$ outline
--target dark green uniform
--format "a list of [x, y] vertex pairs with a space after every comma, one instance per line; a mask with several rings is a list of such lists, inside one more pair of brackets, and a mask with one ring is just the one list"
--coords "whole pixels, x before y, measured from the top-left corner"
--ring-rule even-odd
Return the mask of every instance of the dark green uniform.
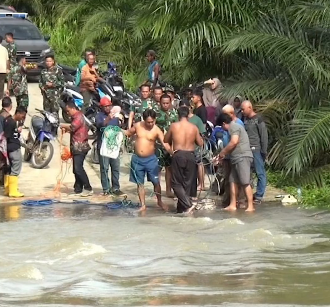
[[[163, 132], [165, 134], [168, 130], [171, 124], [178, 121], [178, 115], [176, 110], [172, 109], [168, 110], [167, 112], [160, 109], [157, 113], [157, 117], [156, 124]], [[156, 145], [156, 156], [158, 157], [159, 165], [160, 168], [167, 167], [171, 165], [171, 158], [169, 153], [163, 148], [161, 144], [157, 142]]]
[[134, 122], [136, 123], [142, 121], [143, 117], [143, 112], [147, 109], [153, 109], [156, 113], [160, 110], [159, 109], [158, 105], [154, 103], [151, 99], [149, 99], [142, 101], [142, 103], [138, 106], [131, 106], [130, 111], [133, 112], [134, 112]]
[[10, 70], [16, 65], [17, 61], [16, 62], [17, 51], [17, 47], [15, 43], [13, 41], [12, 43], [8, 43], [6, 47], [8, 51], [8, 55], [10, 63]]
[[[64, 76], [62, 70], [58, 66], [54, 66], [49, 69], [42, 69], [40, 77], [39, 84], [43, 97], [43, 108], [45, 111], [58, 113], [60, 106], [60, 97], [63, 90], [64, 84]], [[47, 82], [52, 83], [53, 87], [47, 87]]]
[[9, 80], [11, 80], [9, 91], [10, 89], [16, 98], [17, 104], [18, 106], [22, 106], [26, 108], [27, 109], [29, 104], [28, 87], [28, 85], [26, 73], [26, 69], [22, 66], [20, 65], [16, 62], [11, 68], [10, 72], [8, 76]]

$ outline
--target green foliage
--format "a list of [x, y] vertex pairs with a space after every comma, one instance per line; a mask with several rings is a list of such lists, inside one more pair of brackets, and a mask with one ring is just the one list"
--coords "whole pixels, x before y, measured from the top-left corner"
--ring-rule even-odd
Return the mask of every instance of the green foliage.
[[80, 60], [82, 55], [81, 38], [79, 34], [79, 28], [77, 24], [71, 24], [70, 26], [66, 23], [60, 18], [56, 21], [56, 26], [54, 26], [45, 19], [41, 20], [36, 18], [35, 21], [41, 31], [44, 35], [46, 34], [51, 36], [50, 43], [51, 47], [55, 50], [56, 56], [57, 61], [61, 63], [75, 67]]
[[302, 185], [298, 182], [296, 182], [286, 176], [281, 172], [268, 170], [267, 175], [268, 183], [273, 186], [283, 190], [287, 193], [293, 195], [297, 198], [297, 187], [301, 185], [302, 193], [302, 198], [301, 202], [302, 206], [310, 208], [312, 207], [325, 208], [330, 208], [330, 172], [324, 172], [323, 175], [325, 178], [325, 183], [324, 187], [319, 187], [314, 184], [308, 184]]

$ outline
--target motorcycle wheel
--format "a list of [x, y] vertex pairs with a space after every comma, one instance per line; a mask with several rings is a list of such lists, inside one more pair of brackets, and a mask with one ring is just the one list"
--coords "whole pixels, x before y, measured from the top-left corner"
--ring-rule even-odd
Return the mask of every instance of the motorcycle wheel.
[[[40, 169], [41, 169], [47, 166], [50, 162], [52, 158], [54, 153], [54, 149], [52, 144], [50, 142], [46, 141], [41, 144], [41, 148], [39, 144], [38, 144], [32, 154], [31, 161], [33, 168]], [[44, 152], [49, 152], [48, 154]]]
[[90, 155], [91, 161], [94, 164], [99, 164], [99, 156], [97, 150], [97, 144], [95, 144], [97, 143], [93, 144], [93, 147], [91, 151], [91, 157]]
[[72, 121], [70, 116], [65, 112], [66, 111], [62, 109], [62, 116], [63, 120], [67, 123], [71, 123], [71, 121]]
[[24, 149], [24, 153], [23, 157], [24, 161], [29, 162], [31, 160], [32, 154], [29, 148], [33, 147], [32, 146], [32, 144], [29, 144], [29, 137], [28, 140], [26, 142], [27, 147]]
[[[88, 138], [89, 140], [93, 140], [96, 139], [96, 129], [97, 131], [96, 127], [93, 127], [93, 128], [89, 130]], [[95, 125], [95, 118], [96, 114], [95, 113], [91, 113], [93, 114], [90, 114], [86, 116], [88, 120], [90, 120], [93, 125]]]

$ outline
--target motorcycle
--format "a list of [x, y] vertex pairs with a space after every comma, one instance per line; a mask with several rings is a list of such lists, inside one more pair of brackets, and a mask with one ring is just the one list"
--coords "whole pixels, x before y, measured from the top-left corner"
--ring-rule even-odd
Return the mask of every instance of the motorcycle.
[[77, 69], [76, 69], [72, 67], [66, 66], [61, 64], [57, 64], [57, 66], [61, 68], [63, 73], [65, 82], [74, 82], [76, 77]]
[[[24, 145], [25, 149], [24, 156], [24, 160], [28, 162], [31, 161], [32, 166], [37, 169], [41, 169], [46, 167], [50, 162], [52, 158], [54, 153], [54, 149], [51, 141], [55, 139], [59, 125], [59, 120], [56, 114], [51, 113], [43, 110], [36, 109], [42, 116], [35, 115], [32, 117], [28, 135]], [[47, 156], [47, 151], [49, 152]]]
[[[83, 106], [83, 97], [80, 93], [80, 88], [70, 84], [66, 84], [66, 85], [61, 95], [61, 101], [60, 105], [62, 110], [62, 116], [65, 122], [71, 123], [71, 117], [67, 113], [65, 109], [66, 104], [70, 101], [73, 101], [79, 111]], [[96, 137], [95, 118], [96, 114], [100, 109], [98, 103], [96, 99], [92, 99], [91, 106], [87, 108], [84, 115], [86, 123], [90, 128], [91, 134], [89, 134], [89, 139], [93, 139]]]

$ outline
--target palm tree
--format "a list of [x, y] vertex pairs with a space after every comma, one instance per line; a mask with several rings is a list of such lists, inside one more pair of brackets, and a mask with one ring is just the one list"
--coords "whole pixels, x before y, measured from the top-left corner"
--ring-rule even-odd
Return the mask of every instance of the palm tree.
[[142, 57], [138, 56], [143, 52], [144, 44], [137, 44], [137, 42], [133, 37], [133, 25], [128, 21], [134, 13], [135, 2], [130, 0], [106, 0], [102, 1], [88, 0], [82, 0], [79, 2], [70, 3], [64, 2], [60, 7], [60, 15], [65, 22], [78, 21], [82, 30], [82, 48], [89, 46], [95, 46], [99, 55], [98, 59], [106, 61], [111, 60], [121, 65], [123, 70], [136, 70], [136, 68], [141, 66], [141, 61]]
[[240, 52], [246, 62], [246, 68], [234, 79], [226, 94], [241, 93], [255, 102], [259, 103], [275, 137], [274, 144], [270, 153], [270, 160], [274, 166], [301, 180], [322, 184], [322, 173], [329, 165], [330, 160], [329, 149], [330, 130], [328, 129], [330, 122], [330, 98], [328, 88], [330, 80], [330, 58], [328, 54], [330, 14], [323, 14], [330, 5], [330, 1], [323, 0], [323, 6], [319, 3], [305, 3], [293, 4], [287, 8], [274, 14], [269, 14], [247, 29], [231, 36], [223, 43], [222, 50], [225, 55]]

